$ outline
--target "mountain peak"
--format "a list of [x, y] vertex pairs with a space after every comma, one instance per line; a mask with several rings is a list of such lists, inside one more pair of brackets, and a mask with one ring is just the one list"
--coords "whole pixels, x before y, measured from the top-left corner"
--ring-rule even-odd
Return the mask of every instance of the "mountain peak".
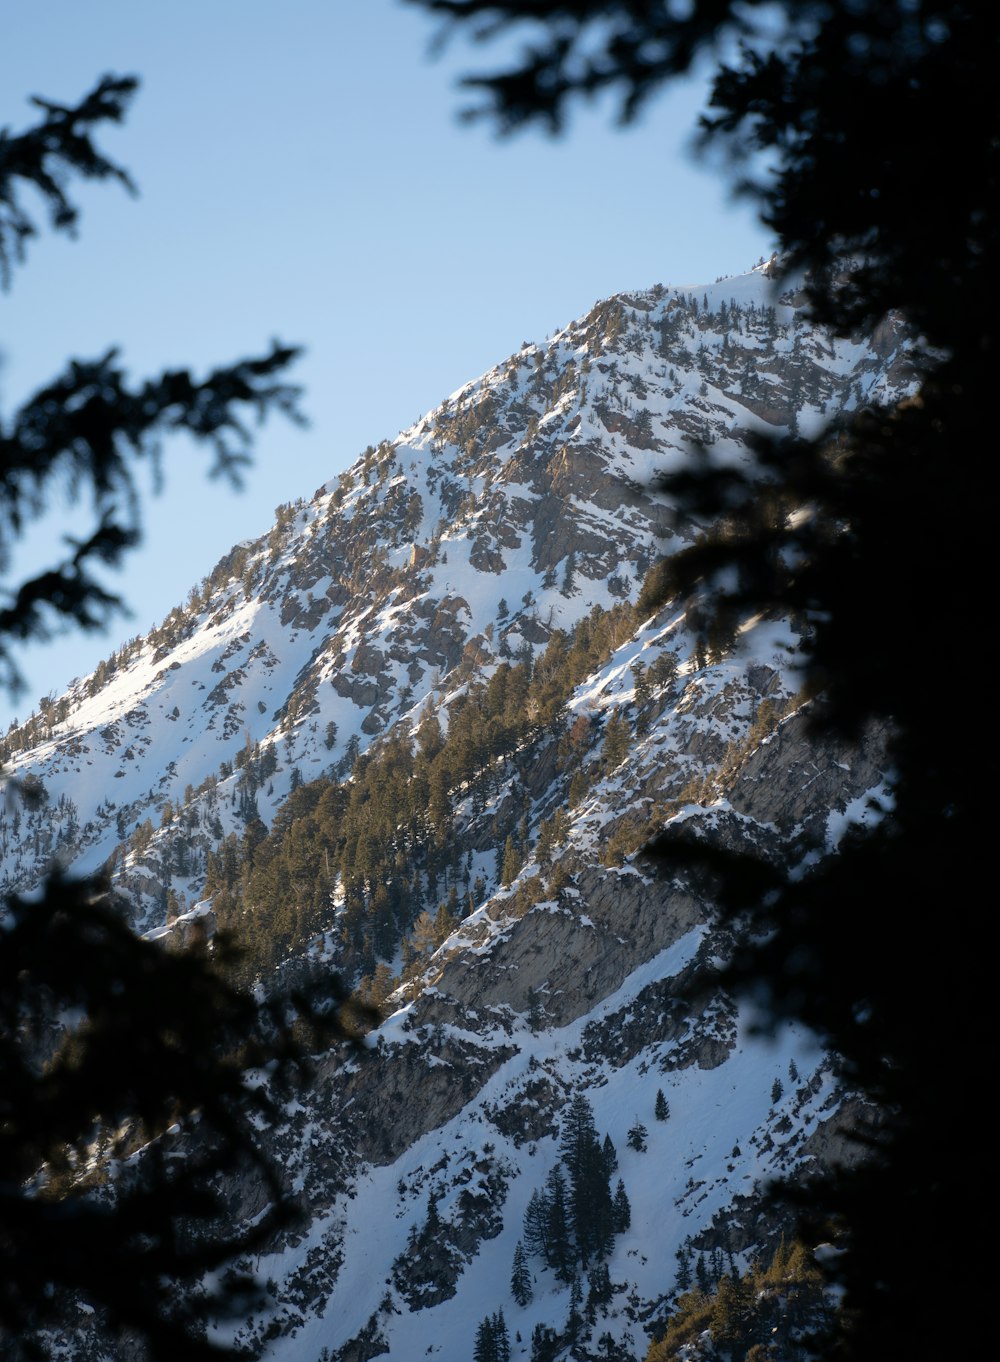
[[742, 460], [750, 432], [794, 426], [808, 431], [840, 411], [902, 391], [901, 339], [890, 355], [825, 335], [808, 324], [792, 293], [776, 298], [759, 266], [749, 273], [695, 288], [656, 287], [605, 298], [542, 344], [528, 345], [454, 393], [395, 439], [368, 447], [350, 468], [311, 497], [280, 507], [270, 533], [235, 545], [208, 577], [145, 638], [131, 640], [93, 673], [6, 736], [5, 753], [17, 773], [37, 773], [52, 793], [52, 808], [71, 798], [78, 816], [32, 848], [8, 843], [4, 874], [7, 887], [25, 887], [42, 869], [58, 840], [63, 855], [88, 867], [104, 862], [126, 835], [213, 778], [224, 780], [247, 743], [290, 753], [259, 812], [268, 823], [289, 789], [290, 771], [326, 771], [424, 703], [436, 685], [475, 655], [480, 666], [543, 652], [554, 629], [572, 629], [592, 609], [635, 600], [650, 564], [695, 534], [657, 488], [657, 476], [682, 464], [693, 441], [712, 446], [715, 457]]
[[[724, 629], [693, 599], [647, 608], [649, 571], [703, 529], [672, 505], [657, 476], [683, 465], [695, 446], [742, 465], [755, 431], [814, 431], [843, 412], [901, 397], [910, 383], [906, 337], [891, 325], [870, 340], [838, 340], [810, 324], [794, 289], [778, 294], [763, 268], [697, 288], [655, 288], [606, 298], [540, 345], [526, 345], [306, 498], [279, 507], [269, 533], [237, 544], [154, 631], [121, 645], [94, 673], [7, 735], [5, 757], [17, 777], [48, 799], [0, 810], [4, 885], [27, 890], [55, 858], [78, 872], [106, 866], [135, 926], [174, 946], [224, 927], [244, 946], [243, 981], [269, 986], [337, 968], [386, 1013], [366, 1061], [321, 1056], [316, 1081], [263, 1136], [310, 1209], [306, 1234], [278, 1239], [263, 1260], [280, 1304], [242, 1330], [274, 1362], [470, 1354], [479, 1321], [501, 1309], [533, 1356], [563, 1359], [586, 1348], [633, 1361], [695, 1271], [706, 1286], [778, 1248], [783, 1225], [761, 1201], [770, 1178], [844, 1154], [852, 1109], [828, 1058], [795, 1026], [765, 1043], [713, 975], [730, 946], [701, 885], [655, 873], [642, 854], [651, 836], [680, 823], [714, 845], [802, 866], [875, 811], [884, 786], [884, 734], [847, 747], [812, 735], [794, 661], [800, 637], [790, 620], [754, 618]], [[585, 1194], [568, 1149], [592, 1128], [601, 1150]], [[560, 1196], [577, 1198], [555, 1248], [545, 1233]], [[587, 1267], [588, 1307], [581, 1315], [571, 1283]], [[234, 1206], [255, 1206], [253, 1189], [234, 1185]]]

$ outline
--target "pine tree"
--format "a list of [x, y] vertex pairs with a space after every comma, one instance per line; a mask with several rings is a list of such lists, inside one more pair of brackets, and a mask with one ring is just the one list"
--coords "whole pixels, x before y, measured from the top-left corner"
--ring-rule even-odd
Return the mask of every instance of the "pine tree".
[[559, 1335], [548, 1325], [540, 1323], [535, 1326], [532, 1334], [530, 1362], [554, 1362], [560, 1349]]
[[609, 1180], [613, 1172], [617, 1170], [618, 1166], [618, 1156], [610, 1135], [606, 1134], [602, 1146], [602, 1152], [605, 1174]]
[[659, 654], [650, 669], [650, 680], [660, 690], [664, 690], [670, 687], [676, 679], [678, 672], [678, 661], [677, 656], [674, 652], [665, 650]]
[[593, 1265], [588, 1275], [587, 1314], [589, 1323], [593, 1324], [597, 1309], [610, 1303], [612, 1296], [612, 1286], [608, 1266], [604, 1261]]
[[649, 728], [649, 716], [646, 712], [647, 706], [652, 697], [652, 683], [649, 671], [642, 661], [637, 661], [631, 669], [634, 681], [634, 703], [636, 711], [636, 718], [637, 732], [642, 733]]
[[561, 590], [563, 595], [571, 595], [574, 591], [574, 584], [576, 569], [576, 560], [575, 553], [571, 551], [567, 556], [565, 563], [563, 581]]
[[495, 1324], [493, 1316], [488, 1316], [481, 1321], [477, 1328], [473, 1352], [473, 1362], [498, 1362], [498, 1356]]
[[[947, 1311], [929, 1320], [925, 1303], [948, 1273], [953, 1244], [970, 1236], [969, 1167], [990, 1168], [988, 1134], [964, 1133], [963, 1160], [941, 1161], [937, 1152], [952, 1143], [956, 1055], [962, 1058], [962, 1088], [989, 1064], [987, 1014], [947, 1018], [927, 1005], [922, 966], [907, 924], [945, 900], [972, 903], [989, 851], [978, 800], [927, 669], [912, 666], [907, 653], [928, 619], [946, 611], [961, 636], [987, 614], [990, 472], [978, 455], [994, 417], [998, 237], [996, 117], [990, 98], [998, 24], [994, 6], [949, 0], [887, 5], [884, 0], [833, 0], [827, 5], [719, 6], [610, 3], [573, 6], [542, 0], [532, 10], [532, 42], [475, 84], [485, 106], [506, 129], [534, 120], [559, 127], [576, 96], [615, 89], [628, 117], [663, 83], [682, 75], [711, 42], [746, 36], [738, 57], [717, 71], [704, 138], [724, 147], [783, 252], [767, 272], [803, 271], [812, 315], [845, 337], [903, 325], [920, 337], [918, 397], [893, 412], [861, 411], [819, 438], [760, 442], [760, 465], [807, 514], [761, 526], [756, 471], [741, 492], [727, 467], [685, 503], [725, 519], [724, 532], [671, 568], [678, 589], [716, 587], [751, 612], [809, 610], [814, 628], [804, 652], [809, 681], [824, 698], [812, 722], [840, 738], [890, 729], [893, 785], [887, 816], [807, 874], [765, 889], [761, 875], [734, 866], [723, 896], [748, 927], [736, 983], [764, 999], [775, 1019], [797, 1018], [846, 1059], [855, 1086], [881, 1108], [876, 1172], [862, 1162], [834, 1188], [818, 1183], [810, 1193], [816, 1218], [840, 1217], [850, 1230], [835, 1272], [847, 1294], [852, 1333], [837, 1337], [837, 1356], [944, 1355], [953, 1347]], [[987, 1006], [989, 964], [968, 950], [968, 931], [940, 936], [935, 966], [946, 990]], [[520, 0], [467, 0], [447, 7], [470, 28], [487, 12], [494, 33], [526, 11]], [[988, 1301], [987, 1269], [977, 1268], [969, 1300]], [[942, 527], [929, 555], [923, 526]], [[982, 1305], [975, 1315], [980, 1333], [991, 1329]], [[772, 330], [773, 307], [760, 318]]]
[[612, 1235], [612, 1206], [606, 1157], [597, 1136], [592, 1108], [583, 1093], [576, 1093], [569, 1104], [564, 1118], [560, 1150], [569, 1181], [568, 1203], [570, 1224], [579, 1261], [585, 1265], [593, 1257], [602, 1255], [610, 1246]]
[[534, 1189], [530, 1196], [523, 1223], [523, 1241], [528, 1253], [549, 1260], [549, 1211], [547, 1198], [541, 1190]]
[[712, 1285], [704, 1253], [699, 1251], [696, 1259], [695, 1266], [695, 1278], [698, 1288], [703, 1294], [707, 1295], [711, 1290]]
[[589, 772], [583, 768], [579, 768], [574, 774], [571, 780], [567, 796], [568, 802], [571, 808], [576, 808], [588, 794], [594, 777], [593, 772]]
[[540, 999], [539, 991], [532, 987], [528, 993], [527, 1021], [532, 1034], [537, 1034], [543, 1025], [544, 1015]]
[[628, 721], [620, 711], [616, 710], [607, 721], [602, 748], [602, 762], [605, 774], [609, 774], [617, 768], [628, 754], [631, 742], [631, 736]]
[[553, 825], [551, 819], [544, 819], [539, 826], [538, 838], [535, 849], [535, 856], [539, 864], [545, 867], [550, 863], [553, 846]]
[[494, 1335], [496, 1342], [496, 1354], [497, 1362], [510, 1362], [511, 1356], [511, 1347], [509, 1335], [502, 1308], [499, 1308], [494, 1317]]
[[627, 1142], [632, 1149], [638, 1152], [645, 1152], [647, 1147], [646, 1142], [648, 1135], [648, 1131], [636, 1115], [634, 1123], [629, 1129], [627, 1136]]
[[616, 1235], [625, 1232], [631, 1225], [631, 1208], [622, 1179], [620, 1177], [617, 1182], [613, 1202], [613, 1228]]
[[521, 854], [515, 845], [513, 838], [509, 834], [505, 841], [500, 858], [500, 872], [499, 876], [502, 886], [506, 888], [517, 878], [523, 863]]
[[519, 1240], [516, 1246], [514, 1255], [511, 1278], [511, 1291], [515, 1301], [522, 1308], [528, 1304], [532, 1297], [532, 1278], [526, 1259], [523, 1242]]
[[565, 1336], [572, 1347], [578, 1340], [584, 1323], [584, 1319], [581, 1308], [582, 1304], [582, 1289], [578, 1278], [574, 1274], [571, 1284], [570, 1299], [565, 1332]]
[[656, 1119], [660, 1121], [664, 1121], [668, 1119], [670, 1114], [669, 1105], [661, 1088], [657, 1092], [654, 1107], [654, 1114]]
[[[275, 1078], [306, 1038], [273, 1026], [283, 1007], [263, 1017], [254, 997], [229, 987], [207, 954], [169, 952], [131, 934], [102, 877], [77, 879], [56, 873], [25, 902], [14, 898], [0, 906], [4, 929], [0, 991], [0, 1184], [3, 1188], [0, 1352], [38, 1358], [88, 1310], [114, 1330], [127, 1325], [134, 1347], [150, 1357], [200, 1359], [232, 1352], [205, 1342], [205, 1316], [224, 1313], [243, 1292], [224, 1271], [231, 1257], [252, 1251], [294, 1215], [281, 1178], [256, 1140], [271, 1103], [265, 1091], [242, 1083], [243, 1065], [276, 1065]], [[200, 379], [181, 367], [132, 384], [115, 349], [102, 344], [99, 359], [76, 359], [0, 422], [3, 474], [0, 490], [0, 538], [6, 571], [16, 543], [44, 510], [48, 493], [68, 477], [83, 521], [66, 557], [37, 562], [33, 578], [20, 583], [5, 578], [0, 619], [0, 686], [16, 687], [20, 678], [9, 644], [44, 639], [67, 627], [100, 628], [123, 606], [92, 569], [120, 565], [141, 537], [136, 462], [157, 455], [163, 435], [184, 430], [214, 457], [214, 471], [236, 478], [251, 445], [245, 414], [295, 416], [297, 391], [282, 378], [297, 351], [274, 344], [270, 353], [217, 368]], [[81, 217], [70, 191], [75, 176], [135, 188], [127, 171], [104, 155], [94, 139], [101, 124], [122, 122], [139, 85], [135, 77], [107, 75], [76, 104], [35, 98], [35, 124], [0, 136], [0, 286], [8, 287], [38, 229], [33, 214], [43, 206], [55, 230], [73, 234]], [[120, 1154], [122, 1135], [151, 1149], [168, 1125], [183, 1131], [161, 1160], [159, 1149], [131, 1159], [128, 1176], [107, 1179], [98, 1196], [69, 1177], [58, 1201], [54, 1192], [72, 1161], [93, 1158], [96, 1142]], [[225, 1177], [239, 1163], [256, 1171], [266, 1200], [252, 1228], [234, 1229], [220, 1188]], [[127, 660], [125, 647], [97, 672], [91, 692]], [[59, 1036], [68, 1043], [49, 1055], [40, 1039]], [[39, 1195], [36, 1175], [41, 1164], [48, 1168], [46, 1195]], [[176, 610], [166, 632], [181, 630], [188, 618]], [[187, 1140], [189, 1120], [200, 1120], [199, 1139]], [[45, 709], [46, 723], [61, 722], [58, 705]]]
[[723, 1275], [719, 1279], [712, 1311], [711, 1331], [713, 1340], [732, 1361], [744, 1358], [753, 1341], [753, 1303], [744, 1280]]
[[546, 1260], [561, 1281], [568, 1281], [572, 1278], [575, 1256], [571, 1240], [570, 1221], [566, 1183], [560, 1166], [556, 1165], [550, 1172], [546, 1181], [545, 1201], [546, 1213]]

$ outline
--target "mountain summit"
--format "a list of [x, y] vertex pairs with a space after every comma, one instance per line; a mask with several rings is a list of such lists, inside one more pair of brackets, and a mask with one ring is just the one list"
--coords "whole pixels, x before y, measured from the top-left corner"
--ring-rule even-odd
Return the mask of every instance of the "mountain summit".
[[[5, 736], [4, 761], [46, 799], [0, 813], [4, 888], [29, 889], [55, 857], [76, 872], [107, 866], [136, 928], [176, 941], [226, 925], [245, 946], [247, 977], [264, 981], [322, 967], [344, 972], [386, 1012], [368, 1063], [324, 1062], [316, 1088], [288, 1105], [286, 1123], [266, 1135], [311, 1210], [307, 1232], [278, 1243], [258, 1270], [273, 1283], [275, 1307], [245, 1326], [274, 1359], [421, 1357], [515, 1356], [643, 1358], [694, 1273], [708, 1286], [777, 1248], [783, 1227], [762, 1208], [760, 1187], [775, 1174], [848, 1154], [838, 1130], [851, 1108], [832, 1061], [792, 1026], [767, 1045], [732, 999], [706, 982], [728, 943], [697, 883], [659, 879], [641, 857], [647, 839], [670, 822], [695, 820], [706, 839], [796, 863], [833, 847], [883, 785], [879, 734], [848, 750], [809, 736], [795, 668], [796, 620], [745, 620], [722, 632], [693, 599], [658, 608], [645, 583], [657, 564], [706, 528], [676, 508], [657, 481], [703, 448], [712, 459], [742, 464], [753, 432], [780, 429], [812, 434], [843, 411], [898, 401], [913, 383], [903, 328], [843, 341], [808, 323], [794, 288], [777, 295], [764, 267], [711, 285], [620, 294], [461, 388], [399, 437], [369, 447], [341, 478], [278, 510], [269, 535], [235, 546], [156, 630], [133, 640]], [[234, 1215], [254, 1215], [253, 1189], [233, 1185]]]

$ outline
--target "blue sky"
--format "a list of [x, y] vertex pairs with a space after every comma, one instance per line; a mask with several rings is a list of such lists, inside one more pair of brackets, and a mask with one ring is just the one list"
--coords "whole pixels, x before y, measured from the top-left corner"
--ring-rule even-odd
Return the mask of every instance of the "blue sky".
[[[0, 411], [6, 414], [73, 356], [94, 357], [116, 343], [135, 378], [174, 364], [200, 369], [265, 349], [273, 336], [308, 347], [294, 377], [304, 385], [308, 431], [275, 423], [263, 429], [245, 491], [237, 495], [203, 479], [204, 457], [178, 443], [165, 449], [166, 489], [144, 500], [144, 546], [112, 582], [133, 610], [104, 636], [62, 640], [21, 654], [29, 691], [15, 702], [0, 695], [0, 724], [29, 712], [36, 698], [87, 672], [121, 640], [156, 623], [235, 541], [267, 530], [277, 504], [311, 492], [350, 463], [367, 443], [392, 436], [441, 398], [527, 341], [541, 339], [611, 292], [663, 283], [700, 283], [747, 268], [771, 247], [748, 205], [733, 204], [717, 167], [696, 166], [686, 149], [705, 93], [697, 79], [660, 97], [631, 130], [618, 131], [609, 106], [581, 110], [559, 141], [531, 133], [500, 141], [486, 125], [460, 125], [456, 74], [491, 63], [490, 53], [457, 41], [438, 61], [428, 57], [434, 22], [395, 0], [176, 0], [156, 7], [123, 0], [47, 0], [46, 5], [18, 5], [5, 17], [0, 60], [0, 127], [21, 128], [31, 117], [27, 95], [74, 101], [106, 71], [138, 74], [143, 85], [124, 128], [104, 131], [100, 143], [131, 170], [141, 191], [133, 200], [112, 184], [76, 190], [84, 211], [78, 240], [41, 236], [0, 301]], [[35, 528], [7, 578], [58, 556], [60, 535], [85, 524], [81, 510], [68, 506]]]

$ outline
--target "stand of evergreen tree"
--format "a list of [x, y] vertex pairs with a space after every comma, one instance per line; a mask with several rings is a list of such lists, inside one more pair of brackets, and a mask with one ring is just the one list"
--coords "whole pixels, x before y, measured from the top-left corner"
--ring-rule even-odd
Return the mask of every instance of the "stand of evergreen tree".
[[562, 1345], [560, 1336], [555, 1329], [545, 1323], [538, 1323], [532, 1332], [530, 1362], [555, 1362]]
[[511, 1347], [509, 1334], [503, 1315], [502, 1308], [480, 1322], [477, 1330], [473, 1352], [473, 1362], [511, 1362]]
[[[508, 763], [519, 747], [555, 743], [572, 804], [574, 779], [587, 790], [594, 775], [575, 766], [579, 759], [564, 705], [576, 684], [610, 653], [615, 639], [635, 621], [631, 606], [617, 606], [608, 612], [597, 606], [569, 633], [556, 630], [538, 661], [500, 662], [488, 682], [471, 681], [450, 708], [446, 735], [433, 712], [425, 715], [414, 736], [396, 731], [336, 775], [300, 784], [291, 794], [267, 830], [255, 815], [255, 792], [275, 771], [274, 747], [246, 754], [240, 768], [239, 798], [247, 813], [243, 835], [231, 833], [206, 855], [206, 893], [211, 895], [219, 922], [243, 947], [242, 982], [253, 982], [333, 923], [332, 897], [337, 890], [344, 904], [337, 920], [345, 968], [362, 976], [362, 995], [371, 998], [379, 962], [392, 959], [423, 913], [435, 924], [424, 936], [424, 945], [441, 943], [460, 917], [456, 894], [469, 895], [458, 852], [453, 806], [467, 798], [474, 818], [509, 776]], [[569, 818], [562, 808], [540, 826], [536, 848], [530, 846], [522, 813], [515, 806], [506, 821], [496, 820], [496, 881], [509, 886], [532, 853], [542, 862], [568, 833]], [[629, 723], [620, 717], [614, 727], [627, 737]], [[409, 958], [416, 968], [423, 950], [413, 948]], [[452, 893], [457, 901], [442, 913]]]
[[592, 1259], [602, 1259], [610, 1249], [614, 1236], [612, 1199], [609, 1182], [611, 1170], [608, 1158], [597, 1135], [591, 1106], [583, 1093], [576, 1093], [571, 1100], [563, 1120], [560, 1151], [569, 1182], [569, 1219], [578, 1261], [584, 1269]]
[[524, 1217], [523, 1242], [526, 1252], [542, 1258], [561, 1281], [574, 1281], [578, 1270], [601, 1262], [611, 1250], [615, 1235], [627, 1228], [632, 1216], [623, 1182], [619, 1178], [614, 1196], [610, 1189], [610, 1176], [618, 1164], [613, 1145], [607, 1136], [602, 1143], [597, 1134], [591, 1105], [582, 1093], [575, 1094], [566, 1108], [560, 1143], [560, 1162], [550, 1170], [543, 1189], [533, 1191]]

